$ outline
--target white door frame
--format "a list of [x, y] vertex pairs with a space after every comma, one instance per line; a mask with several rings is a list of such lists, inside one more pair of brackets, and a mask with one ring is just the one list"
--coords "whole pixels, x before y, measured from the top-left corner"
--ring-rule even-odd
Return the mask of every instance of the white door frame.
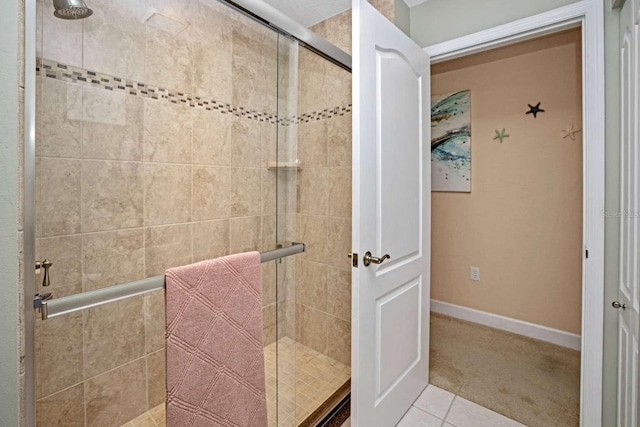
[[582, 27], [583, 105], [583, 238], [585, 252], [583, 259], [581, 375], [580, 424], [584, 427], [600, 427], [602, 422], [604, 283], [604, 242], [605, 130], [604, 51], [604, 13], [602, 0], [583, 0], [578, 2], [540, 14], [515, 21], [486, 30], [423, 48], [431, 56], [432, 64], [578, 26]]

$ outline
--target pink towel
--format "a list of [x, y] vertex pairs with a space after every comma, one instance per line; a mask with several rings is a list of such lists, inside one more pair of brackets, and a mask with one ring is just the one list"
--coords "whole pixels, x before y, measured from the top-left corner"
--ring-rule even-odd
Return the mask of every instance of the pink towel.
[[260, 257], [259, 252], [249, 252], [171, 269], [166, 272], [166, 313], [167, 427], [190, 426], [217, 426], [262, 427], [267, 425], [264, 361], [262, 338], [262, 319]]

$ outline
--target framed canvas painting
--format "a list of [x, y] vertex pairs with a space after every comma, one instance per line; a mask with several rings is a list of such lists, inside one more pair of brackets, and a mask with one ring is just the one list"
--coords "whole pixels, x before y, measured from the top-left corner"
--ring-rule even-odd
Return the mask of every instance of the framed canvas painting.
[[471, 139], [470, 90], [466, 90], [434, 97], [432, 99], [431, 120], [432, 138], [431, 143], [432, 165], [432, 191], [459, 192], [471, 192]]

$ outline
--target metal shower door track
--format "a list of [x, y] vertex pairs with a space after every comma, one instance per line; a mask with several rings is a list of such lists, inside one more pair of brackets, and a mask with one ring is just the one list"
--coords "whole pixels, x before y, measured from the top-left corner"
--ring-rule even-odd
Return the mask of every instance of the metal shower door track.
[[261, 0], [219, 0], [238, 11], [286, 36], [291, 37], [297, 40], [307, 48], [349, 72], [352, 72], [352, 59], [350, 55], [326, 40], [274, 7]]

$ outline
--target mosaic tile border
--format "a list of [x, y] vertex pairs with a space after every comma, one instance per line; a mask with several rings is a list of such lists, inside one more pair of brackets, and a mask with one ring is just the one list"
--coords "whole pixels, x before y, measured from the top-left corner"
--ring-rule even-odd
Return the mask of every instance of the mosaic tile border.
[[222, 113], [273, 124], [278, 123], [286, 126], [342, 116], [352, 111], [352, 104], [284, 118], [279, 118], [275, 115], [269, 114], [232, 105], [171, 90], [109, 75], [64, 64], [42, 58], [38, 58], [36, 66], [36, 74], [44, 77], [127, 94], [129, 95], [158, 100], [162, 100], [173, 103]]

